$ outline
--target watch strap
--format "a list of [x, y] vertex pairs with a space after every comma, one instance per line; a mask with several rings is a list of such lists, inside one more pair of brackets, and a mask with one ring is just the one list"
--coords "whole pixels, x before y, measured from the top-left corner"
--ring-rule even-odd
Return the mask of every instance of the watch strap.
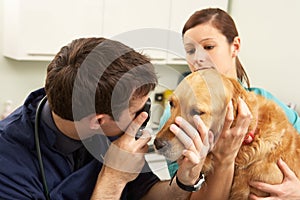
[[177, 174], [177, 170], [172, 177], [169, 184], [170, 185], [172, 184], [173, 180], [175, 177], [176, 176], [176, 182], [179, 188], [181, 188], [183, 190], [190, 192], [194, 192], [200, 190], [200, 189], [202, 185], [205, 181], [205, 177], [203, 173], [201, 172], [199, 177], [197, 181], [194, 185], [186, 185], [179, 181], [178, 177], [175, 175]]
[[191, 192], [194, 192], [200, 190], [200, 189], [202, 185], [205, 181], [205, 177], [203, 173], [201, 171], [199, 178], [195, 184], [193, 185], [186, 185], [180, 182], [177, 176], [176, 178], [176, 182], [179, 187], [183, 190]]

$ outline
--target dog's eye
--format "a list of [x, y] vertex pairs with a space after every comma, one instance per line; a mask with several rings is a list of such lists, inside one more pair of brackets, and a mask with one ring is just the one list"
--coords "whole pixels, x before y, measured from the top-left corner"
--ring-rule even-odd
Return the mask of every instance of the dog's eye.
[[190, 112], [191, 117], [192, 116], [197, 115], [202, 115], [205, 113], [201, 111], [200, 111], [197, 109], [192, 109]]
[[171, 99], [169, 102], [170, 107], [173, 108], [174, 107], [174, 103]]

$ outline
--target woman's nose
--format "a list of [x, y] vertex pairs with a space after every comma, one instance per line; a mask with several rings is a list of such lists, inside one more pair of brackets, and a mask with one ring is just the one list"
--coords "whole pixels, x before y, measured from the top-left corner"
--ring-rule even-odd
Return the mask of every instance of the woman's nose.
[[203, 50], [197, 50], [194, 55], [193, 55], [189, 64], [190, 70], [194, 72], [195, 71], [202, 70], [200, 69], [214, 68], [215, 66], [207, 53]]
[[207, 53], [201, 48], [198, 48], [195, 53], [194, 58], [195, 62], [199, 64], [203, 64], [205, 61], [207, 57]]
[[203, 67], [205, 64], [206, 57], [203, 52], [196, 51], [194, 55], [192, 57], [190, 61], [191, 65], [190, 68], [191, 66], [191, 71], [195, 71], [199, 70], [199, 68]]

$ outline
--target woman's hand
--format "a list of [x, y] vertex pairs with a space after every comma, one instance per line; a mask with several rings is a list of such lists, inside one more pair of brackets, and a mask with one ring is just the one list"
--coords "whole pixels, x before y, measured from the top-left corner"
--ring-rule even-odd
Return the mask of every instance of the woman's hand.
[[179, 168], [177, 172], [177, 178], [183, 183], [187, 185], [194, 185], [198, 179], [207, 154], [210, 148], [210, 141], [212, 141], [212, 136], [198, 115], [194, 116], [194, 121], [198, 129], [195, 129], [194, 127], [181, 117], [176, 117], [175, 122], [177, 124], [171, 124], [170, 129], [176, 136], [184, 145], [186, 149], [182, 153], [182, 157], [178, 160]]
[[250, 182], [250, 185], [255, 188], [259, 190], [263, 191], [267, 193], [270, 193], [270, 197], [258, 197], [253, 194], [250, 195], [250, 199], [253, 200], [299, 200], [300, 198], [300, 182], [293, 171], [292, 171], [282, 159], [281, 159], [277, 162], [278, 166], [281, 170], [284, 176], [284, 178], [281, 184], [273, 185], [261, 182]]
[[[248, 107], [244, 101], [239, 97], [238, 104], [238, 108], [235, 127], [231, 127], [232, 123], [234, 119], [232, 102], [228, 103], [227, 112], [224, 125], [221, 133], [212, 152], [215, 160], [215, 164], [221, 164], [228, 165], [234, 163], [235, 159], [247, 133], [252, 117], [251, 113]], [[252, 141], [247, 141], [250, 142]]]

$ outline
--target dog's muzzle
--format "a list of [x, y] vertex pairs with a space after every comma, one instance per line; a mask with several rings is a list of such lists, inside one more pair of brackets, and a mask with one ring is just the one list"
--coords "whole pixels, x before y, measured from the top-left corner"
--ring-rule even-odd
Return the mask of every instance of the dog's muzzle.
[[162, 149], [168, 145], [166, 140], [161, 139], [157, 138], [154, 140], [154, 145], [156, 150], [158, 150], [158, 151]]

